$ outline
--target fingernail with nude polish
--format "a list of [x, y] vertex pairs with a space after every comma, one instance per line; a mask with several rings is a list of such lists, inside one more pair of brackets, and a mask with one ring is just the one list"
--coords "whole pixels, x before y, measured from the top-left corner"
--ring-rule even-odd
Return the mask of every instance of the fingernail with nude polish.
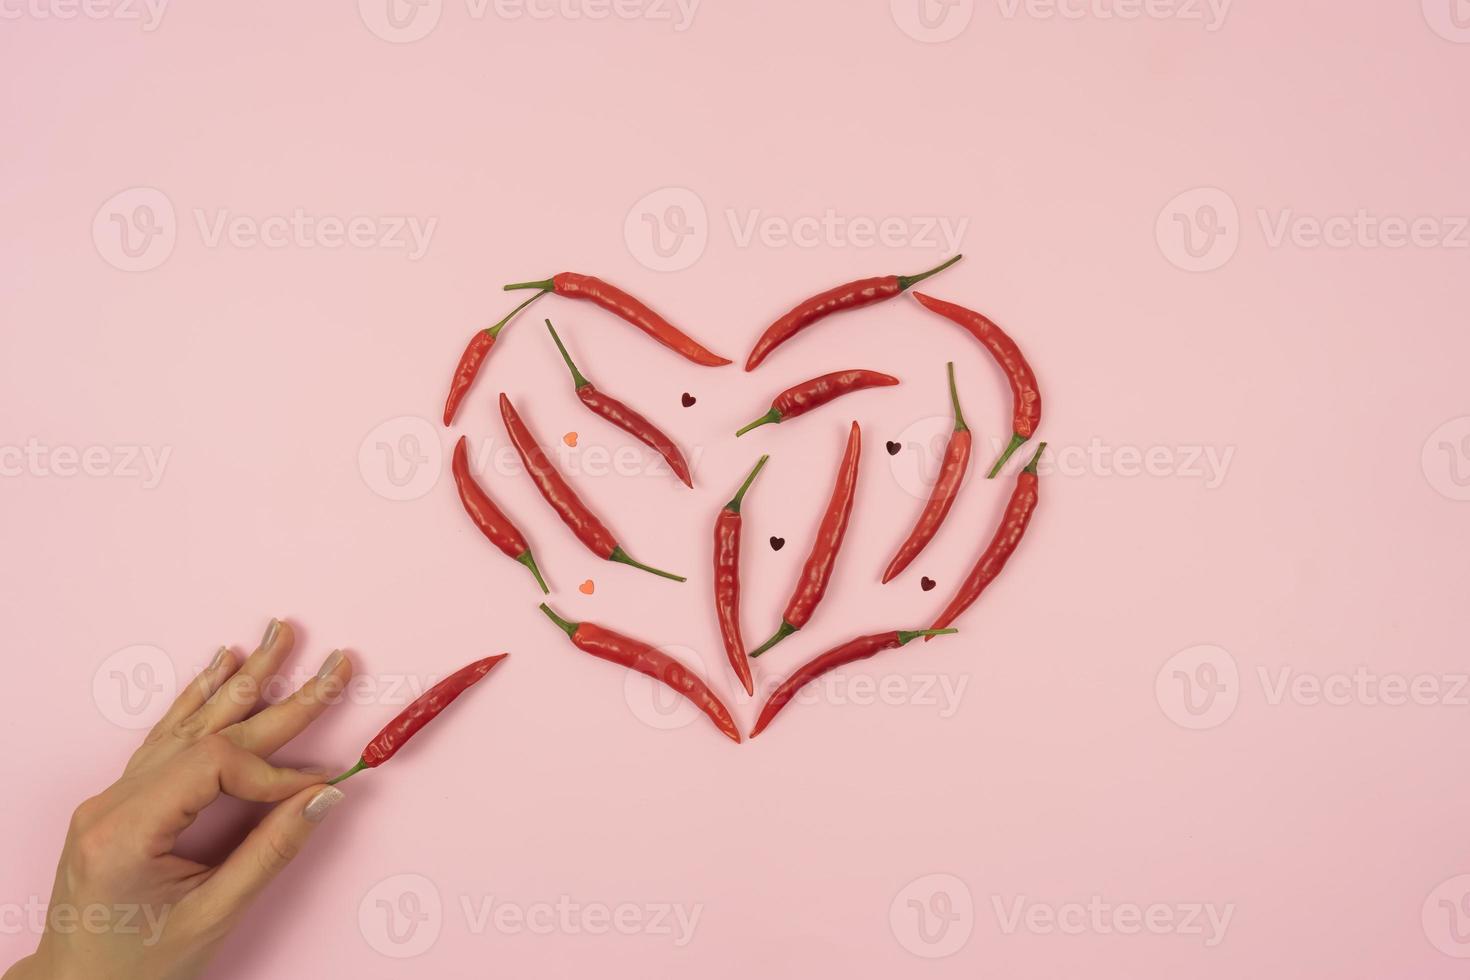
[[210, 672], [219, 668], [223, 663], [228, 653], [228, 648], [222, 645], [217, 651], [210, 663], [205, 669], [206, 672]]
[[279, 619], [272, 618], [265, 632], [260, 645], [263, 649], [271, 646], [279, 635], [281, 624]]
[[324, 679], [330, 676], [343, 659], [343, 654], [339, 649], [331, 653], [322, 664], [316, 676], [317, 679]]
[[344, 798], [345, 794], [335, 787], [326, 787], [320, 791], [309, 801], [304, 810], [304, 816], [307, 821], [313, 823], [319, 823], [323, 821], [331, 809]]

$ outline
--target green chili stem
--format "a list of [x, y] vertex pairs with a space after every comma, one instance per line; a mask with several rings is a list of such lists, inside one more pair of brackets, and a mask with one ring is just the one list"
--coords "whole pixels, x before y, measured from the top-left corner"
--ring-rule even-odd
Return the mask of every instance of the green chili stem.
[[542, 589], [544, 594], [549, 594], [549, 589], [541, 574], [531, 551], [528, 549], [524, 552], [515, 558], [516, 561], [526, 566], [531, 572]]
[[958, 254], [933, 268], [920, 274], [909, 276], [898, 276], [900, 291], [906, 291], [914, 285], [945, 270], [959, 261], [963, 258], [963, 254]]
[[1046, 442], [1042, 442], [1038, 447], [1030, 462], [1026, 466], [1023, 471], [1035, 475], [1038, 471], [1039, 460], [1047, 444]]
[[688, 578], [646, 565], [635, 560], [618, 545], [608, 560], [625, 564], [664, 578], [679, 582], [685, 582]]
[[508, 284], [503, 287], [505, 291], [524, 289], [539, 289], [545, 292], [554, 291], [555, 286], [554, 277], [543, 280]]
[[1018, 448], [1028, 440], [1024, 437], [1014, 433], [1011, 441], [1000, 457], [996, 461], [987, 475], [987, 479], [994, 479], [1005, 464]]
[[757, 427], [767, 424], [780, 422], [782, 417], [780, 412], [773, 407], [768, 413], [746, 425], [736, 432], [737, 438]]
[[360, 759], [353, 767], [334, 778], [328, 781], [327, 785], [336, 785], [344, 781], [363, 769], [368, 768], [367, 764], [365, 760]]
[[487, 333], [493, 338], [498, 336], [502, 329], [520, 312], [526, 307], [546, 293], [546, 289], [537, 293], [519, 305], [498, 323], [487, 329]]
[[937, 629], [909, 631], [899, 631], [899, 639], [900, 645], [904, 645], [919, 637], [931, 637], [941, 635], [953, 634], [959, 631], [954, 628], [947, 628], [945, 629]]
[[752, 658], [758, 657], [784, 639], [797, 631], [798, 627], [793, 626], [783, 620], [775, 634], [759, 647], [748, 655]]
[[947, 362], [947, 369], [949, 389], [955, 418], [954, 431], [958, 432], [968, 430], [961, 408], [958, 396], [953, 362]]
[[764, 466], [770, 458], [768, 454], [761, 456], [733, 498], [725, 505], [724, 509], [734, 513], [740, 513], [743, 498]]
[[575, 390], [579, 390], [591, 384], [580, 372], [573, 361], [548, 317], [545, 322], [555, 343], [572, 375]]
[[570, 622], [557, 615], [547, 604], [543, 603], [539, 605], [540, 610], [544, 613], [560, 628], [569, 636], [573, 636], [580, 624]]

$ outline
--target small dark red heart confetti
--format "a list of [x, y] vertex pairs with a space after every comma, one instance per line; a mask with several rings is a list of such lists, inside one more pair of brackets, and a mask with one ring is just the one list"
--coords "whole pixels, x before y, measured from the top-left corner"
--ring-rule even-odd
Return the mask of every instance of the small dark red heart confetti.
[[785, 539], [781, 537], [773, 536], [770, 539], [770, 546], [775, 551], [781, 550], [785, 543]]
[[930, 591], [936, 587], [936, 581], [926, 576], [921, 578], [921, 589], [926, 592]]
[[696, 398], [686, 391], [682, 396], [681, 400], [683, 407], [692, 407], [696, 402]]
[[886, 448], [889, 455], [895, 455], [901, 450], [901, 444], [893, 441], [888, 441], [886, 444]]

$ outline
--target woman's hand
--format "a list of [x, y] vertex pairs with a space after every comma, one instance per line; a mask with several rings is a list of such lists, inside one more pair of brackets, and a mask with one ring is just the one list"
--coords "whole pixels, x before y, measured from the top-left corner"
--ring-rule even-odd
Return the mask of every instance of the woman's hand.
[[[326, 771], [277, 768], [265, 760], [307, 727], [344, 690], [352, 665], [339, 651], [329, 655], [317, 675], [289, 698], [254, 714], [262, 689], [290, 653], [295, 638], [289, 625], [273, 619], [260, 645], [241, 665], [232, 651], [222, 647], [212, 664], [188, 685], [138, 749], [115, 784], [78, 807], [71, 821], [53, 888], [45, 930], [36, 953], [11, 967], [3, 980], [173, 980], [197, 975], [258, 893], [290, 863], [343, 793], [325, 785]], [[177, 837], [222, 793], [245, 800], [278, 804], [222, 863], [213, 868], [172, 854]]]

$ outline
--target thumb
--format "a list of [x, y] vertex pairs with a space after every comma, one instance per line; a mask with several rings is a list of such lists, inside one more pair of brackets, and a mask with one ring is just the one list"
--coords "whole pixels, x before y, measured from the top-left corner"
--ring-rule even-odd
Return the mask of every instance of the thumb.
[[317, 785], [300, 792], [276, 806], [248, 835], [201, 888], [210, 892], [209, 902], [229, 914], [245, 906], [294, 859], [327, 815], [346, 795], [337, 787]]

